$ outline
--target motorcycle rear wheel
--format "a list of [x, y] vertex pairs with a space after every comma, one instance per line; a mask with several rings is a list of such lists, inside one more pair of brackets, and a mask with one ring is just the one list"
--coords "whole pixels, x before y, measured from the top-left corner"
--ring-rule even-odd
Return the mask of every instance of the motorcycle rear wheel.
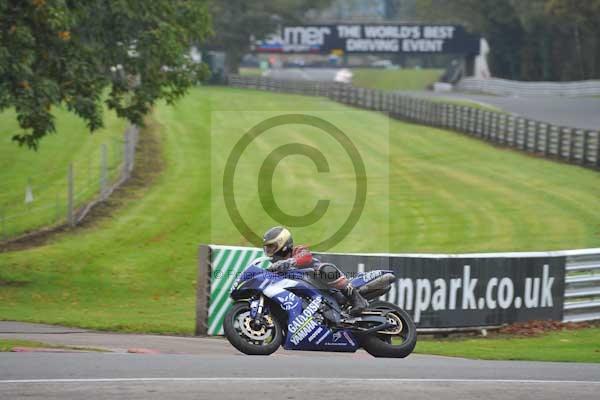
[[252, 355], [269, 355], [276, 351], [281, 345], [283, 340], [283, 331], [277, 319], [271, 316], [272, 327], [256, 329], [251, 327], [249, 322], [250, 304], [246, 301], [239, 301], [234, 304], [224, 317], [223, 326], [225, 335], [228, 340], [236, 349], [245, 354]]
[[415, 347], [417, 342], [417, 336], [416, 327], [409, 314], [399, 307], [391, 303], [380, 301], [376, 301], [370, 304], [369, 309], [388, 310], [393, 311], [395, 315], [399, 317], [403, 325], [402, 330], [398, 336], [402, 338], [402, 343], [395, 345], [393, 340], [396, 336], [378, 333], [373, 333], [366, 336], [362, 339], [362, 345], [367, 352], [375, 357], [398, 358], [404, 358], [411, 354]]

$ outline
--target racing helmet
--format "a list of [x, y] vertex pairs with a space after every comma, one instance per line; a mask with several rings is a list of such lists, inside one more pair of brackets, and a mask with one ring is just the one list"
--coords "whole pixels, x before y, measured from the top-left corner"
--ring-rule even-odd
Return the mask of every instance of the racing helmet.
[[293, 239], [289, 230], [280, 226], [269, 229], [263, 236], [263, 248], [265, 255], [276, 260], [290, 257], [293, 249]]

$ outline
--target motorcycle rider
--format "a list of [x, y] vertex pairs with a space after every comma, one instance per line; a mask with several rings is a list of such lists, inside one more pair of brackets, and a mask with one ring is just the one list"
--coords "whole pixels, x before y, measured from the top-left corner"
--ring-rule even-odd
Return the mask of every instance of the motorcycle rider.
[[359, 315], [368, 305], [368, 301], [362, 297], [343, 273], [334, 265], [330, 263], [321, 263], [318, 259], [314, 258], [309, 249], [305, 246], [294, 246], [291, 233], [284, 227], [277, 226], [270, 229], [263, 235], [263, 249], [266, 255], [271, 258], [272, 265], [267, 270], [278, 273], [284, 273], [292, 269], [298, 268], [301, 269], [310, 268], [315, 271], [315, 276], [324, 281], [329, 287], [337, 289], [350, 301], [351, 305], [350, 315], [354, 316]]

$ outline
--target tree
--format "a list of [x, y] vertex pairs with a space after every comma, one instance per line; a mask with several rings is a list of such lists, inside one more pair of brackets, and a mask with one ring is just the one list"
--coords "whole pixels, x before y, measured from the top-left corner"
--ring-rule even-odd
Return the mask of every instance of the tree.
[[237, 73], [243, 55], [250, 52], [251, 38], [258, 40], [263, 39], [269, 35], [275, 33], [279, 25], [287, 23], [300, 23], [308, 10], [321, 8], [330, 4], [332, 0], [268, 0], [258, 1], [236, 0], [214, 1], [211, 6], [216, 37], [210, 43], [224, 49], [226, 53], [225, 73]]
[[417, 0], [418, 13], [423, 20], [453, 22], [460, 23], [483, 35], [490, 43], [490, 65], [494, 76], [512, 79], [537, 80], [562, 80], [597, 79], [600, 75], [600, 0], [471, 0]]
[[398, 21], [411, 22], [415, 20], [416, 10], [416, 0], [385, 0], [385, 16], [387, 20]]
[[16, 111], [18, 122], [25, 132], [12, 137], [20, 144], [36, 149], [41, 138], [55, 130], [52, 106], [63, 106], [83, 119], [92, 131], [102, 126], [102, 100], [120, 116], [136, 124], [142, 124], [144, 116], [159, 98], [171, 103], [183, 94], [198, 78], [202, 78], [206, 71], [187, 56], [191, 44], [205, 39], [210, 32], [210, 20], [205, 0], [0, 0], [0, 111], [13, 106]]
[[569, 40], [571, 46], [567, 46], [574, 51], [571, 58], [576, 61], [577, 69], [569, 74], [570, 76], [575, 75], [579, 79], [592, 79], [600, 77], [600, 0], [587, 0], [583, 1], [563, 0], [546, 0], [545, 9], [546, 13], [560, 22], [562, 29], [561, 41]]
[[417, 11], [421, 18], [442, 22], [458, 23], [464, 25], [471, 30], [482, 34], [490, 44], [490, 65], [492, 73], [496, 76], [514, 79], [520, 79], [520, 44], [523, 39], [523, 28], [513, 7], [510, 0], [418, 0], [417, 5]]

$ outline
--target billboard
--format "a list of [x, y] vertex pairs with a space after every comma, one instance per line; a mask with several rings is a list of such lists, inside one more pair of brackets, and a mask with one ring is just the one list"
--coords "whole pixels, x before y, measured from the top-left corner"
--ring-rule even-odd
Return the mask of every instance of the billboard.
[[410, 312], [418, 328], [442, 328], [480, 326], [491, 326], [533, 320], [562, 320], [565, 266], [565, 257], [511, 255], [481, 256], [416, 256], [388, 255], [382, 256], [323, 253], [319, 255], [320, 260], [336, 264], [350, 275], [359, 271], [386, 269], [393, 271], [398, 279], [383, 299], [399, 306]]
[[454, 25], [378, 24], [336, 24], [334, 25], [310, 25], [286, 26], [282, 28], [280, 33], [256, 43], [253, 51], [268, 53], [304, 53], [327, 54], [334, 51], [350, 54], [373, 53], [403, 53], [412, 54], [416, 53], [437, 54], [445, 53], [474, 55], [479, 53], [479, 36], [467, 32], [462, 26]]

